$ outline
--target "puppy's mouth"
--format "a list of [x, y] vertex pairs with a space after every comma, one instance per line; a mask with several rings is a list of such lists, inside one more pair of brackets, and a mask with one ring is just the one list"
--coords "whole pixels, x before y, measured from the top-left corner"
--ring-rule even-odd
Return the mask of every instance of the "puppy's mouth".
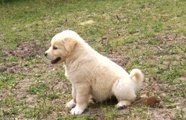
[[61, 59], [61, 57], [59, 57], [51, 61], [52, 64], [54, 64], [58, 63]]

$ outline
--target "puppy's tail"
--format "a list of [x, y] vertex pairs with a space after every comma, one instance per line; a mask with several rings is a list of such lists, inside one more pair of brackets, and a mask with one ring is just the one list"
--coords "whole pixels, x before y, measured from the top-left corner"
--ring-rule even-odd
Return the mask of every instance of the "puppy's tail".
[[130, 77], [134, 82], [136, 86], [136, 90], [139, 90], [141, 87], [144, 79], [144, 75], [141, 70], [137, 69], [133, 69], [130, 73]]

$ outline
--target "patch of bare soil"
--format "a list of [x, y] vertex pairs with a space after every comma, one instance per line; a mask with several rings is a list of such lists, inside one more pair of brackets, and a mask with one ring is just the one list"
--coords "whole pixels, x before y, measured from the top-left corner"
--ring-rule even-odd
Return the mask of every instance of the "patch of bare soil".
[[33, 107], [36, 103], [37, 105], [37, 99], [38, 101], [37, 97], [39, 96], [35, 95], [32, 95], [28, 94], [27, 90], [28, 91], [30, 86], [36, 82], [30, 79], [22, 79], [24, 80], [20, 80], [19, 82], [12, 90], [17, 100], [21, 100], [25, 102], [28, 107]]
[[52, 85], [52, 89], [55, 91], [61, 92], [59, 91], [61, 91], [65, 93], [69, 92], [71, 91], [70, 87], [71, 88], [70, 86], [72, 86], [61, 81], [57, 83]]
[[[171, 92], [174, 92], [176, 90], [175, 86], [164, 83], [163, 83], [160, 81], [159, 81], [158, 77], [152, 77], [150, 78], [146, 78], [145, 82], [144, 83], [143, 88], [140, 93], [142, 94], [140, 95], [152, 96], [156, 96], [160, 101], [157, 105], [153, 106], [149, 106], [148, 112], [150, 115], [152, 120], [162, 119], [164, 120], [168, 120], [175, 119], [176, 117], [177, 111], [181, 111], [185, 113], [186, 113], [186, 108], [185, 104], [186, 102], [185, 98], [181, 97], [173, 96], [170, 98], [166, 98], [166, 97], [171, 95]], [[166, 104], [165, 101], [166, 99], [172, 101], [168, 104]], [[143, 103], [142, 105], [148, 105]]]
[[51, 114], [47, 116], [48, 117], [44, 119], [46, 120], [54, 120], [58, 118], [58, 115], [61, 113], [52, 112]]
[[61, 92], [65, 94], [66, 93], [70, 93], [71, 89], [71, 86], [70, 81], [61, 81], [60, 78], [55, 80], [50, 80], [52, 79], [45, 80], [45, 83], [50, 87], [48, 88], [52, 91], [58, 92]]
[[4, 55], [7, 56], [14, 56], [22, 58], [31, 57], [37, 56], [38, 55], [42, 55], [46, 49], [47, 48], [42, 47], [34, 42], [25, 42], [18, 44], [16, 49], [14, 50], [8, 50], [4, 51]]
[[65, 106], [67, 102], [71, 99], [72, 99], [71, 95], [70, 91], [71, 93], [71, 87], [70, 82], [63, 81], [56, 79], [58, 80], [46, 80], [45, 83], [49, 85], [49, 91], [50, 93], [54, 92], [58, 92], [62, 94], [63, 95], [65, 96], [58, 98], [51, 101], [51, 105], [55, 108], [56, 111], [53, 112], [46, 116], [48, 117], [44, 118], [47, 120], [51, 120], [59, 118], [57, 117], [60, 116], [68, 116], [70, 114], [68, 109]]
[[31, 69], [26, 65], [20, 65], [22, 64], [15, 62], [11, 62], [13, 63], [5, 63], [0, 65], [0, 74], [1, 72], [14, 73], [27, 72]]
[[85, 114], [94, 115], [95, 115], [96, 119], [99, 120], [103, 120], [104, 119], [104, 115], [102, 110], [101, 110], [100, 106], [96, 106], [98, 107], [89, 107], [87, 114], [85, 111]]
[[186, 76], [182, 76], [184, 77], [181, 77], [178, 79], [184, 82], [186, 82]]
[[0, 101], [2, 101], [5, 97], [6, 99], [6, 95], [7, 96], [12, 93], [8, 90], [6, 89], [1, 89], [0, 92]]
[[151, 119], [154, 120], [171, 120], [175, 119], [175, 110], [173, 109], [168, 109], [164, 108], [162, 109], [153, 108], [149, 109], [149, 110], [152, 116]]
[[130, 60], [130, 58], [129, 57], [120, 55], [116, 53], [111, 53], [113, 54], [109, 54], [108, 57], [114, 62], [121, 66], [123, 66], [127, 65], [127, 64]]
[[167, 43], [172, 44], [176, 43], [185, 42], [186, 38], [186, 36], [179, 36], [176, 34], [169, 33], [165, 34], [161, 34], [155, 37], [159, 40], [163, 42], [161, 43]]
[[23, 79], [25, 80], [20, 80], [18, 84], [13, 88], [13, 91], [17, 98], [17, 99], [21, 99], [26, 97], [28, 93], [27, 92], [30, 86], [31, 85], [35, 82], [34, 81], [30, 79]]
[[[24, 42], [19, 44], [18, 44], [16, 49], [14, 50], [4, 50], [3, 52], [5, 57], [6, 56], [15, 56], [21, 58], [35, 57], [38, 56], [42, 55], [46, 49], [43, 47], [42, 47], [34, 42]], [[0, 65], [0, 72], [16, 73], [23, 72], [28, 72], [30, 69], [27, 64], [23, 64], [24, 61], [21, 59], [19, 63], [18, 62], [8, 63], [4, 62], [6, 63]]]

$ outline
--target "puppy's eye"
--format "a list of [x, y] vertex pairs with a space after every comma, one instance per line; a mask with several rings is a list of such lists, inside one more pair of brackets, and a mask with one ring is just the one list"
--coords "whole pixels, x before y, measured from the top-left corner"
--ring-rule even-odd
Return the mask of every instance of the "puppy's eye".
[[55, 46], [53, 46], [53, 49], [55, 50], [59, 49]]

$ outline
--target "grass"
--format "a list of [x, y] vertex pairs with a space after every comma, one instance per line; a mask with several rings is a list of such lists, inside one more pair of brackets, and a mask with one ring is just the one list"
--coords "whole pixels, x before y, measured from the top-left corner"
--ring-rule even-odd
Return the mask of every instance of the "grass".
[[[0, 4], [1, 17], [0, 18], [0, 81], [0, 119], [11, 119], [15, 118], [22, 119], [83, 119], [87, 120], [98, 119], [159, 119], [165, 118], [170, 119], [185, 119], [185, 108], [186, 74], [186, 29], [185, 25], [186, 15], [186, 2], [183, 0], [139, 0], [88, 0], [24, 0], [2, 0]], [[144, 87], [139, 94], [155, 95], [161, 98], [161, 103], [162, 107], [151, 108], [143, 104], [135, 104], [124, 110], [117, 110], [113, 105], [101, 103], [94, 107], [90, 106], [88, 112], [80, 116], [71, 116], [68, 111], [64, 108], [65, 104], [71, 97], [70, 91], [71, 87], [70, 83], [64, 76], [64, 72], [62, 66], [56, 66], [50, 65], [43, 55], [44, 50], [49, 46], [51, 38], [57, 33], [66, 29], [71, 29], [77, 31], [93, 48], [107, 56], [119, 58], [127, 57], [128, 61], [122, 66], [128, 70], [135, 68], [141, 68], [145, 75]], [[90, 20], [94, 23], [84, 25], [82, 24]], [[27, 48], [33, 48], [37, 51], [31, 50], [27, 50]], [[37, 44], [35, 47], [33, 43]], [[119, 64], [118, 60], [115, 61]]]

